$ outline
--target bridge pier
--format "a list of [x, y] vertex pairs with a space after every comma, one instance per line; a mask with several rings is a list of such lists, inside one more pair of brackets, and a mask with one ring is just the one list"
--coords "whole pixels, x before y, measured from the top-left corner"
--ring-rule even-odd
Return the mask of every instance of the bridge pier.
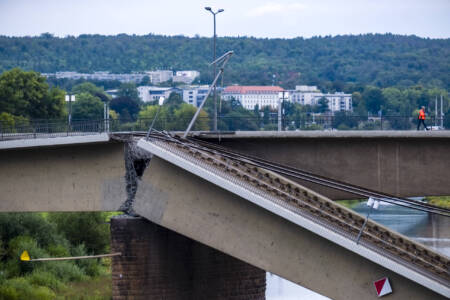
[[124, 216], [111, 218], [111, 247], [113, 252], [122, 252], [121, 256], [113, 257], [112, 265], [113, 299], [221, 299], [265, 299], [265, 271], [248, 264], [144, 219]]

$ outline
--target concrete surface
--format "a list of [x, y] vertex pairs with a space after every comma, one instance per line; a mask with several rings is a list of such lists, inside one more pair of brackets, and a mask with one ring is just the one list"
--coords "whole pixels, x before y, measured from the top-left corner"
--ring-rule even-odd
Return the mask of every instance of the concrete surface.
[[97, 142], [73, 145], [62, 145], [47, 147], [18, 148], [6, 150], [0, 150], [0, 212], [49, 211], [112, 211], [117, 210], [126, 198], [125, 189], [125, 179], [124, 144], [116, 142]]
[[329, 241], [273, 214], [243, 199], [154, 156], [144, 175], [137, 192], [135, 202], [135, 209], [137, 213], [158, 224], [253, 265], [292, 281], [333, 299], [378, 299], [372, 282], [388, 275], [394, 290], [389, 299], [442, 299], [440, 295]]
[[223, 138], [234, 138], [238, 139], [243, 138], [276, 138], [274, 139], [283, 138], [385, 138], [422, 138], [426, 139], [433, 138], [450, 138], [450, 130], [434, 131], [416, 131], [412, 130], [406, 131], [397, 130], [393, 131], [386, 130], [350, 131], [352, 130], [344, 131], [321, 131], [318, 130], [314, 131], [239, 131], [223, 133], [219, 134], [215, 133], [199, 132], [193, 132], [191, 136], [201, 137], [213, 139], [218, 139], [219, 136]]
[[55, 137], [38, 135], [38, 138], [20, 139], [0, 141], [0, 150], [3, 149], [27, 148], [36, 147], [48, 146], [69, 145], [83, 144], [87, 143], [106, 142], [110, 139], [108, 133], [96, 133], [98, 134], [83, 135], [63, 136], [59, 136]]
[[[316, 174], [379, 191], [402, 197], [440, 195], [450, 195], [450, 131], [314, 131], [308, 132], [238, 132], [234, 134], [224, 135], [219, 139], [217, 135], [200, 135], [201, 138], [230, 148], [236, 151], [252, 155], [301, 169]], [[298, 182], [332, 199], [356, 199], [361, 197], [311, 184], [303, 181]]]

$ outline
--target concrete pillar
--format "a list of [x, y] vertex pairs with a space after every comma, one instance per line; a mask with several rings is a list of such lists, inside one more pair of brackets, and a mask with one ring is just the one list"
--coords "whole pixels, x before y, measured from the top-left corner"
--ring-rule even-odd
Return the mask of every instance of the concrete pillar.
[[253, 300], [265, 299], [266, 279], [266, 272], [260, 269], [205, 245], [195, 242], [193, 246], [194, 281], [193, 290], [193, 299], [206, 299]]
[[111, 252], [122, 252], [121, 256], [113, 257], [112, 265], [113, 299], [235, 299], [265, 299], [265, 271], [250, 265], [153, 223], [145, 219], [122, 216], [111, 219]]
[[183, 236], [176, 234], [142, 218], [124, 217], [111, 218], [111, 252], [122, 252], [121, 256], [113, 257], [112, 264], [113, 299], [187, 299], [191, 298], [191, 270], [190, 259], [191, 241]]

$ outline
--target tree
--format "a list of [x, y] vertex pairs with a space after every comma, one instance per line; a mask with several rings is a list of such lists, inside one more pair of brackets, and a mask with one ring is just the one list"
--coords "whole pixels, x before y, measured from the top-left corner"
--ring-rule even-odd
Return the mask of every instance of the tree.
[[325, 97], [321, 97], [318, 101], [318, 111], [319, 113], [323, 113], [329, 111], [329, 107], [328, 104], [329, 100]]
[[110, 108], [119, 113], [121, 119], [130, 119], [135, 120], [140, 110], [140, 102], [135, 99], [125, 96], [121, 96], [115, 98], [111, 100], [110, 104]]
[[65, 114], [64, 107], [64, 92], [57, 88], [49, 88], [45, 78], [37, 73], [32, 71], [28, 72], [15, 68], [0, 75], [0, 112], [5, 112], [15, 116], [21, 116], [32, 119], [38, 118], [45, 119], [60, 118]]
[[76, 94], [87, 93], [93, 96], [98, 98], [103, 102], [109, 102], [110, 100], [110, 96], [104, 92], [103, 88], [101, 88], [97, 86], [90, 82], [84, 82], [73, 87], [72, 89], [72, 93]]
[[104, 110], [104, 106], [100, 99], [88, 93], [83, 92], [83, 93], [77, 95], [76, 101], [72, 104], [72, 116], [73, 120], [80, 119], [96, 120], [103, 119]]
[[96, 96], [96, 94], [100, 93], [104, 93], [103, 89], [99, 87], [90, 82], [85, 82], [74, 86], [72, 89], [72, 93], [76, 94], [87, 93], [91, 94], [92, 96]]
[[65, 236], [72, 244], [77, 245], [84, 244], [89, 253], [98, 254], [105, 253], [109, 247], [109, 227], [106, 223], [106, 213], [88, 212], [84, 212], [82, 213], [54, 213], [49, 216], [52, 222], [56, 223], [58, 231], [63, 233]]
[[336, 112], [333, 118], [332, 124], [333, 128], [337, 128], [341, 130], [343, 129], [347, 129], [356, 128], [358, 125], [358, 118], [349, 113], [341, 111], [337, 112]]
[[140, 84], [141, 86], [145, 86], [150, 84], [151, 82], [149, 76], [144, 76], [141, 81]]
[[140, 99], [138, 95], [138, 91], [135, 84], [131, 82], [127, 82], [121, 84], [118, 91], [118, 96], [121, 97], [127, 97], [131, 99], [136, 101], [140, 101]]
[[178, 106], [184, 103], [184, 102], [180, 94], [173, 92], [169, 95], [169, 98], [165, 100], [164, 104], [169, 105]]
[[[188, 104], [182, 103], [179, 108], [175, 110], [175, 122], [173, 123], [174, 127], [172, 130], [185, 130], [189, 124], [198, 108]], [[205, 131], [209, 130], [209, 118], [207, 113], [203, 110], [201, 110], [193, 127], [193, 130], [201, 131]]]
[[367, 110], [375, 114], [377, 113], [384, 107], [385, 103], [385, 99], [380, 88], [369, 86], [365, 88], [365, 89], [362, 96], [366, 104]]

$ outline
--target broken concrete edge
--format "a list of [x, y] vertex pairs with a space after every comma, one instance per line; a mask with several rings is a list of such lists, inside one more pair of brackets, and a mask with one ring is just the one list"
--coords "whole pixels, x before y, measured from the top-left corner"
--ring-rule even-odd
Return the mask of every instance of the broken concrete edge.
[[137, 144], [137, 146], [181, 168], [247, 200], [281, 217], [337, 244], [369, 260], [395, 272], [409, 279], [446, 297], [450, 297], [450, 288], [439, 282], [433, 280], [427, 276], [408, 267], [396, 261], [360, 244], [356, 244], [354, 240], [339, 234], [331, 229], [320, 225], [307, 218], [282, 207], [250, 191], [239, 185], [225, 179], [210, 171], [204, 169], [178, 156], [141, 138]]
[[133, 208], [134, 201], [140, 178], [142, 177], [144, 171], [147, 167], [151, 160], [152, 154], [138, 147], [136, 142], [131, 135], [128, 139], [123, 139], [124, 145], [124, 159], [126, 174], [125, 172], [126, 193], [127, 197], [121, 205], [118, 210], [122, 211], [128, 215], [133, 216], [137, 216]]
[[54, 137], [48, 137], [50, 136], [40, 138], [20, 139], [12, 140], [0, 141], [0, 149], [7, 149], [26, 148], [51, 146], [70, 145], [92, 143], [106, 142], [110, 141], [109, 133], [96, 133], [94, 134], [78, 135], [74, 135]]

